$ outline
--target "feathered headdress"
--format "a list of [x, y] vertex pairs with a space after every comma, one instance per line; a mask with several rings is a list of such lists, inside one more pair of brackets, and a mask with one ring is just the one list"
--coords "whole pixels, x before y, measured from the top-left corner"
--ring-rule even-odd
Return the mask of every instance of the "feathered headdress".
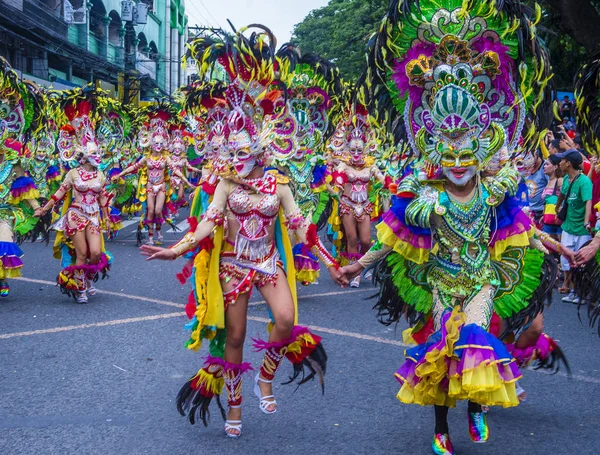
[[600, 52], [587, 61], [578, 72], [575, 78], [576, 116], [577, 129], [581, 136], [585, 149], [590, 153], [600, 156]]
[[[297, 137], [300, 147], [306, 150], [318, 151], [333, 132], [330, 116], [333, 110], [340, 110], [340, 99], [342, 91], [342, 84], [339, 70], [336, 65], [313, 54], [307, 54], [298, 59], [299, 54], [291, 53], [297, 62], [285, 81], [288, 88], [289, 105], [298, 125]], [[283, 59], [288, 57], [279, 57]]]
[[[197, 62], [200, 79], [210, 78], [216, 68], [220, 68], [227, 74], [228, 84], [223, 96], [227, 106], [227, 117], [223, 126], [224, 147], [231, 151], [246, 148], [255, 154], [269, 153], [276, 158], [284, 159], [292, 155], [297, 146], [295, 138], [296, 123], [286, 107], [285, 91], [278, 87], [280, 78], [284, 78], [288, 71], [291, 60], [278, 60], [276, 54], [276, 41], [270, 30], [260, 25], [251, 25], [245, 29], [238, 31], [232, 36], [224, 34], [215, 38], [201, 37], [189, 45], [191, 55]], [[254, 29], [249, 37], [243, 36], [243, 30]]]
[[99, 118], [98, 108], [98, 98], [101, 92], [90, 84], [84, 87], [71, 90], [55, 91], [49, 91], [49, 100], [53, 108], [52, 114], [60, 126], [57, 144], [61, 160], [66, 163], [74, 164], [81, 152], [85, 158], [89, 146], [98, 145], [95, 130], [95, 125]]
[[0, 145], [9, 138], [14, 139], [20, 138], [25, 129], [26, 124], [25, 111], [25, 104], [23, 98], [24, 91], [22, 86], [19, 82], [19, 78], [17, 74], [4, 58], [0, 57]]
[[[394, 0], [378, 31], [369, 42], [368, 91], [379, 121], [386, 124], [394, 133], [396, 139], [407, 139], [415, 152], [425, 156], [427, 161], [436, 165], [446, 149], [461, 150], [467, 143], [482, 167], [505, 143], [511, 151], [516, 148], [522, 135], [525, 147], [536, 148], [539, 141], [539, 129], [549, 125], [550, 117], [546, 108], [550, 101], [546, 94], [551, 76], [547, 53], [534, 30], [542, 14], [538, 6], [533, 10], [517, 0], [494, 1], [490, 0]], [[531, 120], [524, 131], [526, 116]]]
[[343, 112], [328, 145], [333, 155], [344, 160], [349, 158], [348, 154], [349, 146], [352, 141], [362, 141], [364, 148], [364, 154], [372, 156], [376, 153], [379, 143], [378, 136], [373, 124], [373, 120], [370, 116], [366, 106], [362, 101], [357, 88], [352, 86], [347, 86], [345, 92], [345, 99]]

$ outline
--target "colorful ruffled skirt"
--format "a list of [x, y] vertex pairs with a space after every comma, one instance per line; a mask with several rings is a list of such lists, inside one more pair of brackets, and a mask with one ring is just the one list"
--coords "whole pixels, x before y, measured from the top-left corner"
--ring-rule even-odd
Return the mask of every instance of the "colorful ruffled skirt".
[[319, 278], [320, 270], [319, 262], [317, 257], [313, 255], [308, 246], [303, 243], [298, 243], [293, 248], [294, 264], [296, 272], [296, 280], [301, 283], [308, 284], [316, 282]]
[[12, 242], [0, 242], [0, 281], [9, 278], [13, 278], [21, 276], [21, 269], [23, 266], [23, 260], [22, 262], [23, 253], [17, 244]]
[[454, 407], [457, 400], [470, 400], [481, 405], [511, 407], [519, 404], [515, 384], [521, 375], [515, 360], [509, 353], [504, 344], [495, 337], [476, 324], [465, 325], [466, 316], [457, 306], [452, 312], [448, 311], [442, 317], [441, 329], [431, 335], [427, 341], [405, 352], [406, 361], [395, 374], [402, 386], [396, 398], [405, 403], [424, 405], [434, 405]]

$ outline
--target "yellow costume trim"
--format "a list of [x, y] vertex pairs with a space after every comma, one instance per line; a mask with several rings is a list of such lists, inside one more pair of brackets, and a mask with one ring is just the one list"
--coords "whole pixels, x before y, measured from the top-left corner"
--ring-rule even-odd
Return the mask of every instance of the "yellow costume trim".
[[301, 270], [296, 272], [296, 279], [298, 282], [305, 283], [312, 283], [316, 282], [320, 275], [319, 271], [309, 270]]
[[296, 277], [296, 273], [294, 264], [294, 260], [290, 238], [285, 222], [285, 217], [283, 212], [283, 208], [280, 208], [278, 220], [281, 230], [281, 239], [283, 246], [283, 251], [279, 252], [281, 256], [285, 258], [284, 262], [287, 281], [292, 297], [294, 305], [294, 325], [298, 325], [298, 307], [297, 300]]
[[0, 279], [14, 278], [22, 276], [21, 275], [21, 271], [22, 265], [17, 267], [11, 268], [6, 268], [0, 265]]
[[213, 394], [217, 395], [221, 394], [224, 384], [224, 380], [223, 376], [218, 377], [208, 372], [204, 368], [199, 370], [197, 374], [191, 379], [192, 383], [196, 384], [196, 389], [203, 389]]
[[416, 247], [400, 239], [385, 222], [377, 224], [377, 235], [379, 242], [390, 247], [395, 251], [400, 254], [406, 259], [419, 264], [425, 263], [429, 258], [431, 250], [425, 246], [424, 240], [423, 243], [423, 247]]
[[509, 237], [503, 240], [497, 241], [494, 245], [489, 251], [492, 259], [496, 261], [500, 261], [502, 259], [502, 255], [508, 248], [513, 247], [528, 247], [530, 243], [529, 239], [534, 236], [535, 232], [535, 227], [531, 227], [531, 229]]
[[[56, 237], [53, 246], [53, 257], [56, 259], [61, 260], [62, 255], [61, 248], [62, 244], [69, 244], [70, 240], [65, 236], [63, 231], [57, 231]], [[63, 204], [60, 217], [61, 218], [65, 216], [70, 205], [72, 201], [72, 194], [69, 190], [63, 201]]]
[[32, 188], [26, 192], [19, 195], [18, 197], [14, 198], [11, 196], [9, 199], [9, 203], [13, 205], [16, 205], [23, 201], [27, 200], [38, 199], [40, 196], [39, 190], [36, 188]]
[[[515, 383], [521, 376], [504, 380], [498, 371], [499, 368], [503, 369], [507, 376], [511, 375], [509, 365], [500, 366], [504, 362], [515, 359], [503, 359], [483, 362], [471, 368], [466, 366], [460, 375], [455, 372], [459, 358], [454, 354], [455, 350], [466, 346], [459, 347], [455, 345], [460, 336], [460, 331], [466, 321], [466, 316], [457, 305], [444, 325], [447, 333], [444, 348], [428, 352], [425, 356], [426, 361], [415, 368], [415, 375], [421, 380], [413, 387], [407, 379], [396, 373], [396, 377], [404, 383], [396, 396], [402, 403], [425, 405], [434, 405], [454, 407], [457, 400], [471, 400], [481, 405], [511, 407], [519, 404]], [[449, 379], [447, 392], [442, 388], [445, 378]], [[447, 358], [451, 359], [449, 368], [447, 362]], [[481, 346], [473, 346], [477, 348], [485, 348]]]
[[223, 226], [219, 226], [214, 230], [213, 245], [214, 245], [211, 253], [209, 269], [209, 274], [207, 286], [207, 307], [203, 325], [215, 327], [219, 329], [225, 328], [225, 314], [223, 293], [219, 276], [220, 264], [220, 257], [223, 246], [224, 232]]
[[194, 259], [195, 277], [195, 293], [197, 300], [197, 305], [195, 313], [196, 319], [198, 323], [195, 330], [191, 333], [190, 338], [191, 342], [187, 345], [188, 349], [196, 351], [200, 349], [202, 344], [201, 332], [203, 328], [207, 310], [209, 270], [209, 266], [211, 253], [205, 250], [201, 250]]

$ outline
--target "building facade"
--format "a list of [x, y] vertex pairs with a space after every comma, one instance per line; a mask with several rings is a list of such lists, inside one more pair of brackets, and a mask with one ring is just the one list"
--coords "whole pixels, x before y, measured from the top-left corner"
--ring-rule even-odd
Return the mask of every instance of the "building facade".
[[56, 0], [0, 0], [0, 53], [23, 77], [54, 88], [69, 88], [94, 82], [126, 102], [135, 102], [139, 100], [151, 100], [158, 96], [170, 95], [178, 87], [185, 82], [185, 75], [180, 63], [184, 52], [187, 35], [187, 18], [183, 0]]

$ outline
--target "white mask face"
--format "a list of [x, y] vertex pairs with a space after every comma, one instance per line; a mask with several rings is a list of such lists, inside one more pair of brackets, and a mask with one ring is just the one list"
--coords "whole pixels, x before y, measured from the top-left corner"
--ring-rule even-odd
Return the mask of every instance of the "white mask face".
[[467, 184], [476, 174], [477, 170], [477, 166], [469, 166], [467, 167], [442, 167], [442, 171], [445, 177], [453, 183], [458, 186], [463, 186]]
[[161, 152], [165, 149], [166, 143], [165, 139], [161, 136], [157, 136], [153, 139], [152, 143], [152, 147], [153, 151], [157, 152]]
[[245, 179], [256, 166], [256, 157], [248, 151], [250, 149], [244, 148], [237, 151], [229, 156], [232, 161], [232, 164], [238, 176]]
[[349, 144], [349, 152], [351, 159], [352, 163], [360, 164], [360, 163], [364, 162], [364, 151], [365, 145], [363, 141], [359, 140], [351, 140]]
[[102, 153], [101, 151], [96, 144], [88, 144], [87, 149], [88, 147], [88, 161], [93, 167], [98, 168], [102, 161]]

